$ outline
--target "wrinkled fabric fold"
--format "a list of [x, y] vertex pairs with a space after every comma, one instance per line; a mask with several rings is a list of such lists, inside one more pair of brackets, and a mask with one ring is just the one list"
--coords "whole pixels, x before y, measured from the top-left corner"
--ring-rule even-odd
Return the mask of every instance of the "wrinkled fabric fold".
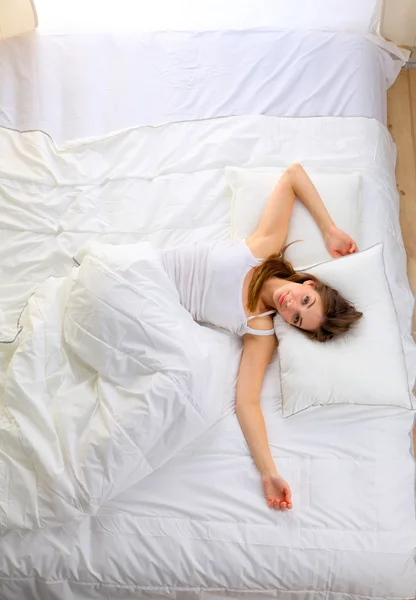
[[[163, 268], [158, 252], [147, 243], [119, 246], [90, 244], [77, 255], [81, 266], [74, 268], [68, 277], [50, 278], [35, 291], [23, 314], [19, 343], [9, 364], [3, 398], [0, 426], [0, 462], [3, 484], [0, 489], [0, 529], [35, 528], [60, 524], [87, 514], [95, 514], [102, 504], [143, 479], [214, 423], [220, 412], [221, 389], [216, 389], [220, 379], [210, 377], [212, 370], [220, 374], [219, 356], [222, 338], [212, 331], [197, 324], [179, 302], [177, 292]], [[211, 352], [213, 343], [218, 345], [219, 354]]]

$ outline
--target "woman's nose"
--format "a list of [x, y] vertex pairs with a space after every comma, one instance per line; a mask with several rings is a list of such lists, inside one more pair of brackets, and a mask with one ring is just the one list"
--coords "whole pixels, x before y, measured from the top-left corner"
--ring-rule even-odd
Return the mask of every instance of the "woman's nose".
[[288, 303], [288, 307], [293, 314], [297, 312], [299, 310], [298, 305], [296, 298], [291, 297]]

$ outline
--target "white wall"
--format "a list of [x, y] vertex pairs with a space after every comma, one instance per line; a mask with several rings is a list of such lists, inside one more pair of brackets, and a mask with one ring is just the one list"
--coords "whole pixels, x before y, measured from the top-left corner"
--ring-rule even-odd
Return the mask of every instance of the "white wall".
[[35, 0], [39, 18], [39, 32], [61, 33], [90, 31], [141, 30], [163, 30], [170, 29], [183, 30], [255, 28], [264, 27], [288, 29], [335, 29], [360, 33], [369, 32], [373, 19], [373, 14], [378, 4], [378, 0]]

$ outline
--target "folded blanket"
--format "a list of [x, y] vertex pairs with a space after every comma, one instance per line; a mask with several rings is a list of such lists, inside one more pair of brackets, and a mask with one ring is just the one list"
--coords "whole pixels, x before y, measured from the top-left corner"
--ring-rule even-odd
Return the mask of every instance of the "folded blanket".
[[39, 287], [31, 298], [20, 320], [23, 329], [8, 369], [0, 421], [0, 525], [4, 528], [33, 528], [60, 523], [83, 514], [95, 513], [103, 503], [150, 474], [216, 421], [220, 414], [229, 339], [226, 335], [195, 323], [190, 315], [180, 304], [176, 289], [163, 269], [158, 252], [147, 243], [116, 246], [91, 243], [75, 256], [78, 263], [68, 278], [50, 278]]

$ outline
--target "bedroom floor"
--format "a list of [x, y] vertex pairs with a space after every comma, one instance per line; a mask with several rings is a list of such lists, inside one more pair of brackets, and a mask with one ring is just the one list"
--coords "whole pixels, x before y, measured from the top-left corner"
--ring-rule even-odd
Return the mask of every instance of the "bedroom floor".
[[[408, 258], [408, 272], [410, 284], [414, 294], [416, 297], [416, 69], [403, 69], [393, 86], [388, 90], [388, 127], [397, 147], [398, 151], [396, 172], [397, 184], [401, 198], [400, 210], [402, 231]], [[416, 308], [415, 310], [412, 329], [416, 331]]]
[[[408, 274], [411, 287], [416, 297], [416, 69], [403, 69], [393, 86], [388, 90], [388, 127], [398, 149], [396, 172], [397, 184], [401, 198], [400, 211], [402, 231], [408, 259]], [[413, 432], [413, 445], [416, 458], [416, 423]], [[416, 307], [413, 318], [413, 325], [412, 330], [416, 331]], [[416, 333], [413, 336], [416, 343]]]

